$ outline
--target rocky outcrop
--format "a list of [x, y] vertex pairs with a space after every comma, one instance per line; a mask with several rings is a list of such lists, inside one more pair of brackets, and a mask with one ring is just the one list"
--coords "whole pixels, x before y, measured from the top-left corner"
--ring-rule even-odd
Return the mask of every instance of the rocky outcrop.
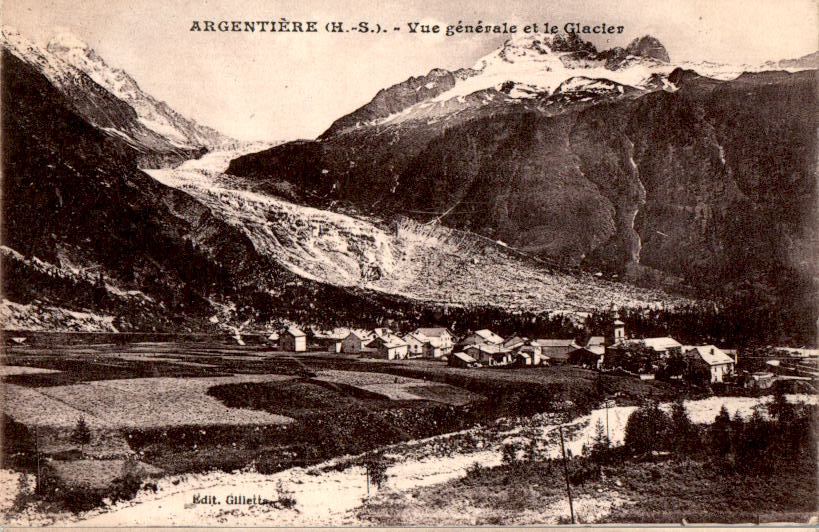
[[630, 55], [638, 56], [655, 59], [668, 63], [670, 58], [664, 46], [654, 37], [647, 35], [636, 39], [630, 43], [626, 49], [626, 53]]
[[433, 98], [455, 86], [455, 76], [449, 71], [442, 69], [433, 69], [426, 76], [412, 77], [403, 82], [378, 92], [371, 102], [352, 113], [334, 122], [331, 126], [322, 136], [327, 137], [356, 126], [400, 112], [417, 103]]

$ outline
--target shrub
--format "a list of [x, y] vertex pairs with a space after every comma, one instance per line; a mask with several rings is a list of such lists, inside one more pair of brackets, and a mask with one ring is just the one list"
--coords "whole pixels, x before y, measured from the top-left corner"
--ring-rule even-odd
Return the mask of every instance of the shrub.
[[142, 479], [138, 467], [138, 463], [133, 457], [129, 457], [124, 462], [121, 469], [121, 475], [113, 482], [113, 489], [110, 497], [113, 502], [120, 500], [130, 500], [137, 494], [141, 487], [142, 483]]
[[277, 484], [277, 499], [275, 502], [276, 506], [287, 509], [292, 509], [296, 507], [297, 502], [294, 496], [293, 497], [293, 492], [286, 488], [283, 482], [280, 479]]

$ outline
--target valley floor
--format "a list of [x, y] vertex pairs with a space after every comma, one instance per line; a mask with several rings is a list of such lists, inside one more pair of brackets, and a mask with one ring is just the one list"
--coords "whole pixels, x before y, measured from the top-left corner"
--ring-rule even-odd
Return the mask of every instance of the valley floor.
[[[0, 502], [6, 524], [107, 525], [277, 525], [543, 523], [566, 521], [566, 509], [554, 477], [548, 484], [527, 486], [531, 497], [521, 513], [493, 502], [510, 488], [492, 474], [467, 490], [462, 485], [478, 464], [483, 469], [500, 467], [505, 444], [535, 440], [542, 457], [557, 458], [559, 450], [556, 422], [566, 419], [566, 407], [592, 395], [594, 372], [568, 367], [510, 370], [453, 369], [435, 363], [377, 362], [338, 356], [292, 355], [251, 347], [146, 342], [125, 346], [112, 345], [14, 348], [5, 361], [5, 414], [15, 423], [7, 424], [7, 436], [14, 432], [16, 453], [6, 456], [3, 485], [17, 487]], [[24, 476], [27, 453], [24, 426], [38, 431], [47, 466], [65, 480], [81, 484], [66, 489], [109, 493], [130, 459], [141, 472], [143, 487], [132, 500], [113, 501], [109, 495], [89, 510], [73, 513], [33, 496], [33, 475]], [[681, 390], [632, 378], [607, 376], [602, 384], [609, 393], [622, 389], [625, 404], [574, 418], [564, 426], [568, 450], [575, 456], [591, 441], [597, 421], [607, 423], [613, 443], [621, 443], [626, 420], [642, 397], [668, 400]], [[577, 511], [589, 521], [640, 518], [616, 509], [634, 498], [607, 483], [578, 490]], [[693, 422], [710, 422], [722, 404], [746, 417], [762, 399], [721, 397], [686, 401]], [[82, 457], [67, 439], [72, 420], [85, 412], [95, 437]], [[375, 451], [386, 466], [386, 481], [380, 490], [368, 484], [363, 463]], [[526, 412], [526, 389], [542, 397], [548, 389], [559, 395], [538, 408], [556, 407], [555, 413]], [[513, 407], [507, 416], [482, 418], [470, 414], [488, 407], [492, 400]], [[655, 475], [638, 469], [610, 473], [623, 482], [637, 482], [640, 475]], [[271, 501], [263, 504], [230, 503], [229, 496], [255, 496]], [[194, 426], [172, 413], [174, 406], [200, 420]], [[684, 486], [694, 486], [703, 473], [697, 472]], [[124, 389], [136, 394], [130, 402], [120, 395]], [[297, 377], [307, 366], [314, 378]], [[286, 432], [291, 425], [299, 436], [294, 441]], [[814, 397], [794, 396], [790, 400], [816, 401]], [[60, 409], [41, 403], [60, 400]], [[460, 416], [467, 426], [458, 429]]]

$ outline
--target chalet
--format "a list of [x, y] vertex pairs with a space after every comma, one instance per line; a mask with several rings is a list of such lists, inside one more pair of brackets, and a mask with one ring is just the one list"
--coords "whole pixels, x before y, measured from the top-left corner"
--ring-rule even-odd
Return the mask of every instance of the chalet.
[[473, 358], [467, 354], [462, 352], [452, 352], [448, 357], [448, 365], [452, 367], [459, 367], [463, 368], [476, 367], [480, 364]]
[[343, 353], [359, 353], [367, 351], [366, 345], [373, 339], [373, 335], [369, 331], [358, 329], [353, 329], [341, 342], [341, 346], [340, 351]]
[[669, 337], [653, 337], [655, 338], [633, 339], [626, 339], [609, 346], [608, 349], [622, 349], [627, 350], [631, 347], [636, 347], [642, 344], [653, 352], [658, 359], [665, 359], [674, 354], [681, 355], [683, 346], [673, 338]]
[[481, 329], [469, 335], [459, 343], [463, 345], [494, 345], [499, 346], [503, 344], [505, 340], [488, 329]]
[[572, 350], [568, 353], [568, 363], [592, 369], [600, 369], [602, 364], [605, 353], [605, 347], [601, 345], [587, 345], [586, 346], [577, 348]]
[[591, 336], [583, 347], [605, 347], [605, 336]]
[[536, 366], [546, 364], [548, 363], [548, 357], [543, 357], [541, 353], [541, 348], [530, 343], [526, 343], [528, 344], [519, 347], [516, 351], [519, 354], [524, 354], [531, 358], [532, 364]]
[[731, 375], [734, 371], [734, 360], [724, 352], [712, 345], [705, 345], [701, 346], [684, 346], [682, 349], [685, 357], [692, 357], [702, 361], [708, 366], [710, 373], [710, 383], [721, 383], [726, 375]]
[[318, 348], [334, 353], [340, 352], [342, 340], [349, 334], [350, 330], [342, 327], [329, 330], [322, 330], [315, 327], [311, 327], [312, 338], [311, 343], [315, 345]]
[[501, 345], [483, 344], [477, 344], [464, 347], [464, 352], [484, 366], [501, 366], [508, 365], [514, 362], [513, 353], [503, 349]]
[[424, 356], [424, 346], [427, 341], [420, 338], [413, 333], [410, 333], [405, 335], [402, 339], [408, 346], [408, 358], [416, 358]]
[[435, 359], [442, 358], [444, 355], [443, 349], [440, 347], [433, 344], [427, 340], [422, 347], [422, 357], [424, 358]]
[[295, 326], [291, 326], [281, 334], [279, 342], [281, 351], [296, 352], [302, 352], [306, 351], [306, 334]]
[[539, 347], [541, 351], [541, 356], [546, 357], [552, 362], [565, 363], [568, 359], [569, 352], [579, 347], [573, 339], [537, 339], [532, 341], [532, 345]]
[[507, 349], [515, 349], [521, 347], [527, 343], [527, 339], [518, 335], [514, 335], [503, 341], [503, 347]]
[[602, 365], [603, 359], [605, 352], [605, 338], [601, 336], [591, 336], [584, 344], [573, 349], [568, 353], [568, 362], [575, 365], [593, 369], [599, 369]]
[[445, 327], [430, 327], [428, 328], [417, 328], [412, 334], [420, 340], [428, 342], [434, 347], [440, 348], [442, 355], [448, 355], [452, 350], [455, 338], [453, 334]]
[[381, 334], [376, 337], [366, 346], [374, 351], [374, 357], [389, 360], [403, 359], [407, 358], [408, 350], [408, 346], [398, 337], [394, 335]]

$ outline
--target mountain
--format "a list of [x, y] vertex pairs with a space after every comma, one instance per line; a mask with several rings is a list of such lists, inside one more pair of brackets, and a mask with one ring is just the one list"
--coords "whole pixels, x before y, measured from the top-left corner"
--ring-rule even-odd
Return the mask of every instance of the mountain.
[[135, 81], [124, 71], [109, 66], [96, 52], [74, 35], [66, 32], [59, 33], [44, 48], [28, 40], [11, 28], [4, 28], [2, 33], [4, 47], [15, 56], [40, 71], [68, 100], [72, 109], [108, 135], [120, 137], [139, 152], [138, 160], [142, 166], [161, 166], [175, 163], [201, 154], [208, 150], [232, 140], [212, 129], [198, 124], [174, 111], [166, 104], [143, 92]]
[[4, 46], [3, 52], [2, 241], [0, 247], [3, 281], [0, 314], [5, 327], [51, 330], [105, 330], [218, 331], [225, 327], [266, 328], [282, 318], [316, 324], [357, 324], [392, 319], [416, 320], [450, 306], [481, 305], [531, 311], [550, 307], [576, 311], [594, 306], [648, 304], [682, 299], [605, 280], [586, 273], [562, 273], [506, 249], [502, 244], [408, 221], [396, 225], [307, 207], [254, 191], [252, 186], [221, 174], [233, 152], [215, 151], [172, 168], [142, 170], [147, 145], [111, 129], [135, 125], [133, 109], [78, 69], [69, 69], [55, 54], [35, 56], [30, 48], [26, 61]]
[[628, 48], [599, 51], [576, 36], [531, 36], [511, 40], [467, 69], [451, 72], [440, 69], [380, 91], [370, 103], [333, 123], [317, 140], [289, 143], [232, 160], [227, 173], [251, 180], [264, 191], [288, 186], [294, 196], [314, 206], [345, 205], [382, 217], [408, 215], [422, 222], [436, 219], [453, 228], [471, 231], [541, 257], [620, 273], [637, 282], [670, 281], [699, 287], [701, 294], [752, 292], [787, 304], [816, 297], [817, 261], [816, 165], [817, 99], [815, 70], [733, 72], [736, 66], [701, 63], [696, 71], [670, 63], [667, 52], [654, 37], [637, 38]]

